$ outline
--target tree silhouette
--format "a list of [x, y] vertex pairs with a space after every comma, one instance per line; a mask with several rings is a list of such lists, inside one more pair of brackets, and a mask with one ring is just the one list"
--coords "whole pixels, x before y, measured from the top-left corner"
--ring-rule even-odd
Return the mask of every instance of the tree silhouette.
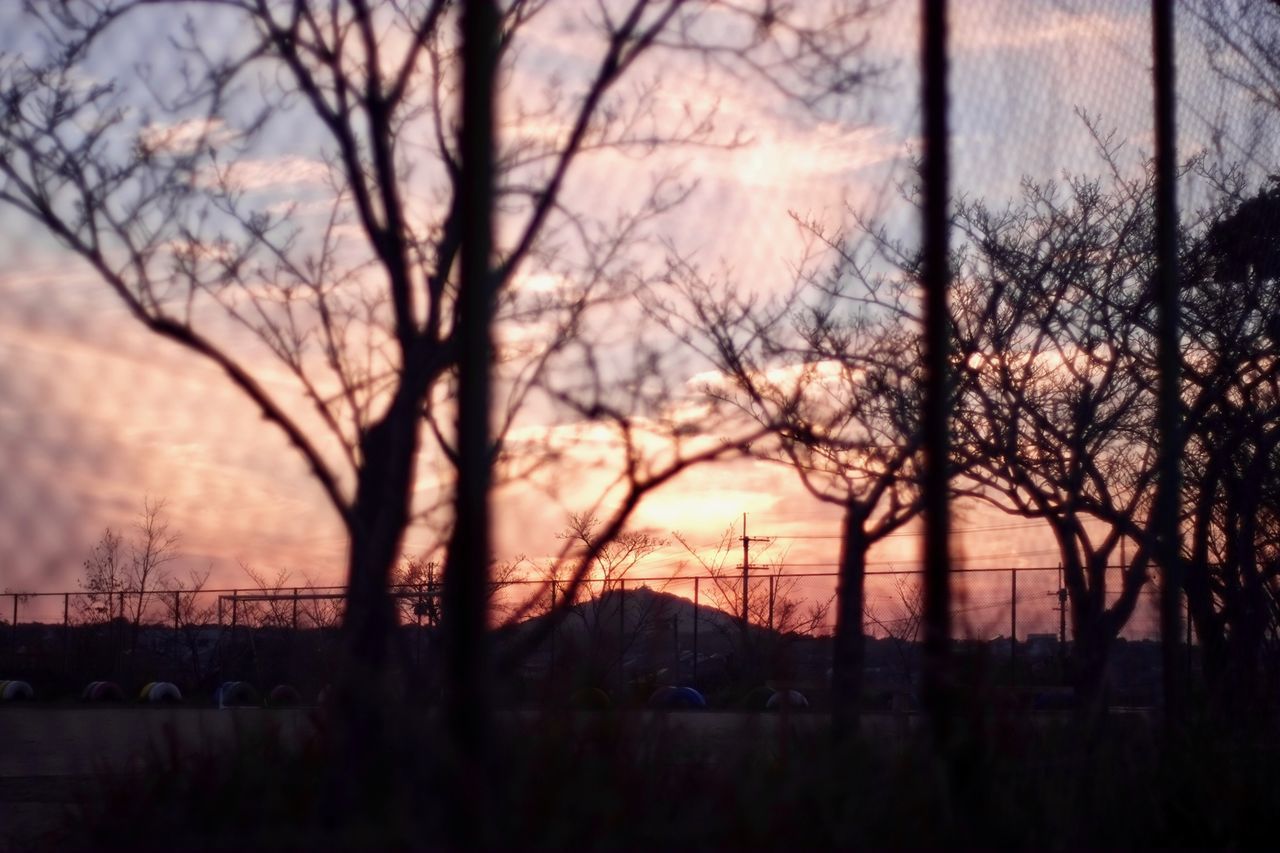
[[[798, 286], [785, 298], [767, 304], [725, 282], [706, 279], [690, 262], [673, 268], [686, 309], [673, 302], [656, 305], [670, 327], [694, 342], [720, 373], [704, 390], [716, 403], [762, 425], [769, 433], [750, 447], [753, 456], [790, 465], [812, 497], [842, 509], [842, 521], [833, 654], [833, 724], [839, 738], [856, 726], [864, 657], [865, 574], [869, 550], [919, 514], [920, 337], [909, 308], [906, 284], [877, 273], [850, 240], [827, 238], [817, 224], [804, 223], [836, 256], [821, 273], [803, 272]], [[902, 250], [880, 235], [867, 234], [870, 251], [903, 260]]]
[[[617, 406], [604, 391], [631, 387], [627, 368], [601, 373], [587, 322], [634, 292], [646, 227], [684, 200], [689, 190], [660, 170], [643, 178], [640, 200], [598, 213], [566, 190], [579, 160], [606, 151], [641, 157], [668, 144], [737, 145], [743, 137], [717, 125], [715, 106], [667, 109], [653, 95], [665, 78], [693, 73], [707, 89], [736, 74], [806, 105], [853, 90], [873, 72], [858, 49], [872, 2], [841, 0], [803, 9], [762, 0], [629, 0], [566, 10], [544, 0], [457, 4], [442, 0], [203, 0], [72, 0], [28, 6], [24, 23], [39, 31], [26, 54], [0, 56], [0, 201], [30, 217], [86, 265], [142, 326], [216, 366], [301, 455], [348, 534], [343, 689], [355, 742], [377, 741], [386, 731], [368, 694], [387, 695], [396, 611], [386, 589], [407, 528], [421, 509], [439, 509], [451, 541], [445, 560], [445, 620], [453, 625], [451, 713], [465, 753], [483, 740], [489, 485], [494, 464], [511, 458], [503, 438], [528, 399], [555, 372], [560, 383], [546, 394], [575, 415], [616, 427], [629, 488], [600, 532], [603, 542], [618, 534], [643, 495], [684, 468], [686, 460], [650, 466], [648, 449], [633, 441], [642, 412]], [[574, 27], [582, 47], [571, 76], [539, 66], [535, 32], [545, 22]], [[149, 35], [147, 62], [104, 78], [94, 70], [113, 53], [128, 55], [140, 32]], [[443, 469], [441, 498], [425, 507], [415, 493], [424, 464]], [[585, 367], [589, 378], [572, 389], [566, 372]], [[557, 283], [547, 292], [524, 286], [541, 275]]]
[[1266, 635], [1277, 626], [1274, 595], [1280, 572], [1276, 543], [1280, 454], [1280, 370], [1274, 356], [1280, 341], [1280, 305], [1276, 287], [1280, 276], [1280, 249], [1275, 234], [1280, 218], [1280, 193], [1274, 185], [1218, 211], [1205, 235], [1188, 250], [1184, 322], [1187, 339], [1187, 376], [1188, 446], [1184, 466], [1187, 542], [1187, 591], [1191, 617], [1201, 643], [1205, 675], [1215, 710], [1237, 720], [1259, 711], [1261, 695], [1260, 657]]
[[134, 665], [142, 624], [155, 600], [170, 583], [169, 565], [178, 558], [179, 534], [171, 529], [164, 513], [165, 501], [146, 498], [135, 522], [133, 538], [129, 538], [108, 528], [94, 546], [84, 564], [84, 576], [79, 583], [86, 592], [83, 607], [89, 618], [100, 618], [110, 626], [118, 619], [129, 625], [127, 657], [130, 667]]
[[[956, 219], [966, 243], [957, 251], [957, 281], [952, 306], [963, 379], [955, 425], [958, 462], [971, 485], [962, 491], [1022, 517], [1044, 520], [1056, 539], [1071, 611], [1075, 686], [1082, 709], [1097, 709], [1111, 644], [1136, 607], [1150, 560], [1147, 531], [1156, 460], [1152, 441], [1154, 348], [1147, 284], [1151, 269], [1151, 186], [1148, 175], [1125, 181], [1116, 176], [1110, 187], [1098, 179], [1076, 178], [1062, 186], [1025, 180], [1022, 198], [999, 210], [975, 201], [959, 207]], [[1109, 570], [1126, 540], [1138, 545], [1122, 572], [1118, 591], [1109, 585]]]

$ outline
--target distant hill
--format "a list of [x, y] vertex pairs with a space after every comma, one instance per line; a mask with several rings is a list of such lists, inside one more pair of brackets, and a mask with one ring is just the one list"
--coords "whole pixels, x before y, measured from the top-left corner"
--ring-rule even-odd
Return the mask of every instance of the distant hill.
[[[738, 617], [702, 603], [696, 606], [687, 598], [642, 586], [635, 588], [609, 590], [601, 596], [576, 604], [558, 628], [558, 634], [576, 639], [622, 635], [633, 637], [640, 633], [674, 633], [680, 635], [682, 644], [693, 632], [696, 617], [698, 633], [703, 636], [740, 636], [741, 629]], [[521, 632], [533, 630], [551, 617], [542, 615], [528, 620], [516, 628]], [[762, 638], [775, 632], [761, 626], [751, 626], [752, 638]]]

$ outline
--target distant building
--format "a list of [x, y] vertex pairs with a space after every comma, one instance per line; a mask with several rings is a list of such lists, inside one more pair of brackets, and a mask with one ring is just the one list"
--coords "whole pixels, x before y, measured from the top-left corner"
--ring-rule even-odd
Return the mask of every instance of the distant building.
[[1027, 635], [1026, 646], [1028, 655], [1033, 658], [1041, 658], [1053, 656], [1058, 651], [1059, 638], [1057, 634], [1051, 633], [1032, 633]]

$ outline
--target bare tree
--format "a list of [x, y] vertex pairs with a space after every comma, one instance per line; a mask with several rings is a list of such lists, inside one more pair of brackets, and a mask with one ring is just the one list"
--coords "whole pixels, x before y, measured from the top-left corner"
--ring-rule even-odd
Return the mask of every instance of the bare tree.
[[424, 619], [429, 627], [436, 628], [440, 621], [440, 602], [441, 568], [437, 562], [419, 556], [404, 558], [397, 566], [392, 575], [392, 588], [400, 594], [398, 600], [401, 622], [414, 622], [421, 626]]
[[135, 539], [131, 544], [125, 579], [131, 603], [130, 612], [125, 614], [131, 625], [130, 657], [131, 667], [136, 656], [141, 626], [150, 604], [158, 592], [166, 586], [169, 579], [169, 564], [178, 558], [179, 534], [171, 529], [164, 515], [165, 501], [145, 498], [143, 508], [135, 524]]
[[129, 637], [126, 651], [130, 668], [134, 665], [142, 624], [159, 590], [167, 586], [169, 579], [169, 564], [178, 558], [179, 533], [171, 530], [164, 514], [165, 501], [146, 498], [134, 527], [134, 536], [130, 540], [108, 528], [94, 546], [84, 564], [84, 576], [79, 583], [86, 593], [79, 605], [83, 616], [113, 624], [117, 619], [128, 625]]
[[294, 624], [298, 601], [289, 593], [296, 590], [290, 583], [294, 572], [285, 567], [278, 567], [274, 574], [255, 569], [245, 561], [240, 561], [240, 568], [249, 579], [257, 593], [258, 597], [240, 603], [240, 621], [246, 626], [265, 628], [288, 628]]
[[[678, 543], [686, 550], [703, 576], [711, 581], [705, 592], [712, 606], [724, 612], [727, 618], [712, 622], [710, 627], [738, 651], [740, 677], [753, 681], [761, 676], [760, 668], [776, 673], [791, 639], [796, 635], [815, 634], [827, 625], [831, 607], [836, 598], [807, 600], [801, 595], [799, 578], [785, 574], [783, 560], [765, 561], [755, 566], [756, 571], [744, 580], [741, 564], [737, 562], [736, 543], [740, 541], [738, 529], [731, 524], [708, 555], [680, 533], [673, 534]], [[744, 593], [748, 618], [744, 626], [739, 614], [743, 612]]]
[[1183, 476], [1188, 488], [1186, 586], [1190, 612], [1200, 642], [1211, 711], [1234, 723], [1256, 718], [1264, 705], [1265, 677], [1276, 678], [1276, 664], [1261, 659], [1266, 642], [1275, 643], [1277, 617], [1274, 494], [1278, 442], [1274, 350], [1277, 332], [1273, 294], [1280, 267], [1275, 238], [1278, 193], [1273, 173], [1255, 193], [1251, 182], [1275, 170], [1274, 137], [1280, 112], [1280, 4], [1196, 0], [1185, 7], [1197, 21], [1211, 68], [1247, 106], [1217, 115], [1212, 136], [1221, 165], [1215, 184], [1225, 198], [1209, 228], [1190, 243], [1184, 324], [1194, 344], [1195, 361], [1188, 365], [1188, 444]]
[[[1110, 646], [1134, 610], [1148, 578], [1152, 488], [1156, 474], [1156, 445], [1151, 440], [1155, 401], [1155, 334], [1148, 285], [1152, 271], [1152, 187], [1150, 171], [1126, 180], [1115, 166], [1110, 140], [1100, 137], [1100, 147], [1112, 174], [1104, 179], [1074, 178], [1061, 185], [1024, 180], [1022, 197], [1001, 209], [974, 202], [957, 207], [956, 222], [966, 241], [958, 253], [953, 318], [964, 383], [956, 418], [956, 449], [971, 487], [960, 490], [1022, 517], [1045, 520], [1057, 543], [1071, 609], [1075, 687], [1082, 710], [1099, 707]], [[1136, 545], [1120, 576], [1119, 590], [1109, 586], [1110, 571], [1126, 541]]]
[[[445, 619], [452, 635], [449, 721], [462, 755], [476, 755], [486, 737], [488, 502], [495, 464], [505, 461], [504, 437], [529, 398], [554, 374], [584, 368], [599, 391], [647, 371], [641, 366], [605, 371], [583, 332], [617, 319], [604, 306], [627, 301], [648, 265], [635, 254], [653, 245], [645, 230], [688, 196], [689, 188], [658, 171], [639, 201], [597, 214], [568, 190], [578, 162], [602, 151], [640, 156], [666, 145], [737, 145], [743, 136], [717, 126], [715, 106], [661, 109], [652, 96], [665, 76], [701, 74], [706, 85], [747, 73], [780, 95], [810, 104], [861, 85], [872, 71], [857, 48], [873, 5], [869, 0], [834, 0], [801, 8], [765, 0], [621, 0], [568, 8], [557, 22], [576, 26], [584, 43], [580, 75], [550, 74], [520, 48], [561, 5], [543, 1], [343, 0], [70, 0], [27, 6], [45, 49], [0, 59], [0, 201], [28, 216], [84, 262], [145, 328], [215, 365], [301, 455], [343, 525], [348, 539], [341, 701], [354, 780], [384, 744], [387, 704], [366, 698], [389, 693], [397, 614], [387, 588], [407, 529], [420, 509], [439, 509], [450, 544], [445, 557]], [[600, 532], [605, 541], [619, 533], [643, 496], [710, 452], [652, 462], [649, 447], [635, 443], [638, 411], [563, 381], [542, 391], [571, 417], [605, 421], [618, 429], [622, 466], [631, 484]], [[105, 83], [92, 70], [126, 29], [153, 28], [170, 36], [150, 40], [151, 64]], [[264, 188], [262, 152], [294, 139], [292, 169], [312, 176], [301, 200]], [[414, 503], [422, 465], [442, 470], [440, 495]], [[290, 392], [265, 379], [267, 362], [291, 376]], [[558, 283], [547, 295], [522, 286], [540, 274]], [[494, 330], [525, 331], [523, 348], [510, 347]]]
[[[29, 7], [29, 24], [40, 28], [47, 50], [4, 57], [0, 70], [0, 200], [31, 217], [84, 261], [147, 329], [215, 364], [302, 455], [349, 534], [347, 630], [352, 661], [363, 674], [384, 671], [394, 613], [385, 589], [413, 510], [413, 487], [422, 449], [457, 463], [456, 438], [447, 427], [459, 355], [479, 342], [464, 338], [458, 268], [464, 233], [462, 110], [454, 99], [464, 76], [459, 4], [430, 0], [409, 3], [75, 0]], [[870, 4], [846, 1], [803, 12], [762, 0], [748, 4], [651, 0], [601, 4], [574, 21], [600, 48], [580, 81], [548, 80], [525, 62], [518, 47], [554, 4], [517, 0], [499, 8], [490, 61], [513, 97], [499, 104], [494, 186], [503, 221], [486, 300], [493, 310], [479, 322], [539, 323], [545, 345], [500, 365], [495, 442], [588, 311], [627, 283], [627, 250], [639, 240], [638, 229], [679, 202], [685, 193], [663, 178], [629, 214], [599, 220], [573, 207], [565, 186], [578, 159], [600, 151], [645, 152], [664, 144], [736, 144], [741, 137], [717, 130], [713, 111], [660, 113], [646, 94], [658, 85], [651, 75], [637, 93], [621, 86], [649, 53], [689, 59], [706, 74], [752, 72], [784, 95], [811, 101], [858, 86], [872, 72], [857, 50]], [[281, 202], [259, 184], [262, 146], [283, 134], [308, 141], [295, 153], [308, 177], [306, 201]], [[85, 71], [127, 27], [170, 33], [152, 41], [153, 64], [104, 83]], [[512, 285], [541, 271], [568, 282], [559, 295], [532, 297]], [[292, 398], [263, 381], [260, 356], [272, 359], [296, 380]], [[151, 73], [163, 63], [183, 73]]]
[[1252, 100], [1274, 116], [1280, 111], [1280, 5], [1273, 2], [1249, 2], [1245, 0], [1193, 0], [1185, 7], [1202, 23], [1209, 62], [1216, 73], [1250, 96]]
[[[580, 654], [587, 682], [594, 685], [606, 684], [616, 663], [632, 652], [638, 640], [653, 631], [658, 620], [666, 615], [662, 600], [656, 596], [635, 594], [639, 588], [634, 584], [627, 586], [628, 577], [654, 553], [667, 545], [667, 540], [648, 531], [625, 530], [606, 542], [599, 541], [599, 519], [588, 513], [570, 513], [568, 526], [556, 536], [569, 551], [557, 559], [553, 559], [541, 570], [546, 582], [539, 594], [552, 606], [566, 609], [577, 617], [575, 621], [581, 630]], [[577, 585], [572, 577], [583, 554], [594, 552], [588, 571]], [[661, 591], [667, 582], [660, 582], [656, 591]], [[620, 634], [617, 626], [624, 625]]]
[[1187, 590], [1191, 618], [1199, 636], [1212, 711], [1236, 722], [1258, 714], [1263, 707], [1262, 653], [1268, 632], [1275, 630], [1274, 590], [1280, 581], [1280, 562], [1276, 547], [1276, 492], [1280, 458], [1280, 367], [1273, 356], [1280, 336], [1280, 302], [1275, 295], [1280, 274], [1280, 247], [1274, 233], [1280, 218], [1280, 193], [1274, 185], [1244, 199], [1238, 186], [1199, 240], [1191, 241], [1187, 254], [1183, 325], [1187, 339], [1185, 397], [1188, 441], [1184, 463]]
[[904, 282], [874, 271], [866, 249], [905, 265], [907, 254], [877, 231], [864, 227], [866, 241], [828, 237], [818, 223], [802, 223], [835, 257], [815, 274], [801, 265], [798, 285], [782, 300], [764, 304], [727, 281], [708, 280], [690, 263], [680, 263], [672, 268], [688, 307], [688, 317], [680, 318], [680, 307], [669, 301], [655, 306], [671, 327], [698, 345], [722, 376], [704, 390], [713, 400], [768, 428], [768, 436], [750, 448], [755, 457], [784, 463], [796, 471], [807, 492], [820, 501], [840, 507], [843, 513], [833, 660], [833, 716], [837, 738], [856, 726], [864, 657], [863, 622], [866, 561], [869, 550], [919, 514], [919, 339]]
[[902, 671], [904, 684], [909, 685], [913, 682], [915, 666], [913, 651], [919, 641], [922, 619], [923, 592], [919, 577], [914, 575], [895, 574], [893, 578], [897, 603], [895, 609], [897, 615], [889, 616], [868, 605], [866, 609], [866, 619], [868, 623], [881, 631], [893, 643]]
[[190, 570], [186, 578], [170, 578], [165, 586], [156, 593], [164, 608], [168, 623], [175, 629], [174, 646], [175, 664], [184, 659], [193, 684], [203, 684], [209, 673], [206, 664], [215, 651], [216, 640], [209, 635], [222, 632], [216, 626], [216, 605], [205, 592], [211, 571], [206, 569], [202, 571]]
[[100, 620], [109, 624], [115, 619], [123, 616], [124, 603], [120, 595], [126, 587], [125, 577], [127, 568], [126, 546], [121, 535], [108, 528], [94, 545], [84, 563], [84, 575], [78, 582], [86, 594], [76, 600], [83, 619], [90, 621]]
[[332, 587], [325, 587], [317, 583], [315, 579], [304, 573], [302, 588], [307, 597], [299, 603], [300, 619], [305, 619], [306, 624], [312, 628], [325, 632], [340, 628], [344, 609], [343, 596], [333, 596]]
[[[628, 530], [595, 548], [594, 562], [589, 577], [598, 598], [602, 597], [617, 588], [640, 563], [668, 544], [667, 540], [646, 531]], [[577, 549], [585, 550], [597, 545], [597, 533], [600, 523], [598, 519], [585, 513], [570, 513], [568, 526], [556, 537]], [[556, 562], [547, 571], [564, 570], [564, 562]], [[589, 594], [591, 588], [582, 590]], [[558, 582], [562, 578], [552, 578]]]

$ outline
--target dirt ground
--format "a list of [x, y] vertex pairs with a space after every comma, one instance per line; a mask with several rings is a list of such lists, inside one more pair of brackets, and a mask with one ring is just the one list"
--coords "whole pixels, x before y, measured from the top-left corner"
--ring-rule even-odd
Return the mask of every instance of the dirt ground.
[[[300, 740], [314, 726], [314, 709], [249, 709], [105, 707], [101, 708], [28, 705], [0, 708], [0, 850], [28, 850], [57, 829], [77, 803], [90, 794], [95, 776], [105, 771], [128, 771], [154, 750], [230, 749], [240, 735], [268, 726], [277, 727], [287, 742]], [[820, 735], [826, 726], [825, 714], [778, 715], [719, 711], [665, 712], [636, 711], [619, 715], [622, 724], [642, 730], [660, 729], [669, 742], [693, 752], [707, 753], [752, 744], [762, 749], [773, 749], [784, 732]], [[912, 721], [895, 715], [870, 715], [864, 719], [864, 733], [882, 741], [901, 738]], [[590, 712], [572, 712], [581, 722], [590, 719]]]
[[234, 744], [238, 733], [254, 727], [275, 726], [288, 738], [297, 738], [311, 727], [310, 710], [284, 710], [188, 708], [81, 707], [69, 708], [30, 705], [0, 708], [0, 849], [25, 850], [57, 828], [81, 797], [95, 774], [105, 771], [127, 771], [153, 750], [168, 749], [171, 743], [188, 751]]

